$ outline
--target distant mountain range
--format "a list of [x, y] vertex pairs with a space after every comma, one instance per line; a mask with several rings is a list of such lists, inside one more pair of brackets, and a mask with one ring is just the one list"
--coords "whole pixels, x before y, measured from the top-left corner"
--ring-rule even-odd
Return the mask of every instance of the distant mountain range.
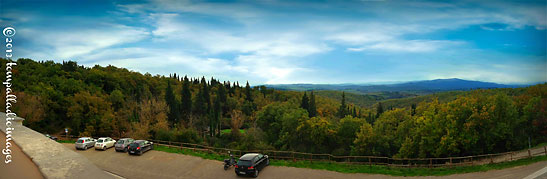
[[281, 90], [294, 90], [298, 91], [321, 90], [327, 90], [350, 91], [365, 94], [380, 92], [411, 92], [420, 94], [424, 94], [441, 91], [463, 90], [480, 89], [505, 88], [512, 88], [525, 87], [530, 85], [510, 85], [487, 82], [475, 81], [453, 78], [451, 79], [441, 79], [407, 82], [392, 84], [377, 85], [363, 84], [289, 84], [269, 85], [265, 85], [269, 87]]

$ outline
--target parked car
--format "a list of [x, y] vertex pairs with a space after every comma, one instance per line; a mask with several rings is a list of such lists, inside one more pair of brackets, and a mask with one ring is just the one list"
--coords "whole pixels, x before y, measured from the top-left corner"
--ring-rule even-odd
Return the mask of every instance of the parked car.
[[137, 155], [141, 155], [145, 152], [153, 149], [153, 142], [151, 142], [144, 140], [137, 140], [128, 145], [128, 154], [133, 155], [131, 154]]
[[97, 140], [95, 144], [95, 149], [98, 150], [105, 150], [109, 148], [114, 147], [116, 141], [109, 137], [102, 137]]
[[96, 142], [96, 140], [92, 138], [88, 137], [81, 137], [76, 141], [75, 146], [76, 149], [81, 149], [85, 150], [94, 146]]
[[44, 134], [45, 136], [53, 140], [57, 141], [59, 139], [57, 137], [49, 135], [50, 134]]
[[260, 170], [269, 165], [269, 159], [267, 155], [265, 155], [257, 153], [249, 153], [240, 157], [239, 160], [235, 166], [235, 172], [238, 176], [245, 175], [250, 175], [254, 177], [258, 176]]
[[115, 145], [115, 149], [117, 152], [120, 151], [127, 152], [127, 148], [129, 145], [130, 144], [134, 142], [135, 140], [131, 138], [121, 138], [123, 139], [119, 139], [116, 143]]

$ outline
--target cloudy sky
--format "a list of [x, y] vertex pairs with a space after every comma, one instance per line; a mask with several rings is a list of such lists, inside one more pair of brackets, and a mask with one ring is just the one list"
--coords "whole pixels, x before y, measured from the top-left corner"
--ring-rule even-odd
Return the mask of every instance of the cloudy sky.
[[113, 65], [144, 73], [167, 75], [171, 73], [193, 76], [213, 76], [221, 80], [240, 81], [248, 80], [254, 85], [262, 84], [313, 83], [364, 83], [424, 80], [443, 78], [457, 78], [515, 84], [543, 82], [547, 81], [547, 26], [546, 1], [511, 2], [507, 1], [396, 1], [384, 0], [340, 1], [217, 1], [213, 2], [156, 0], [146, 1], [28, 1], [0, 0], [0, 27], [13, 26], [17, 31], [14, 41], [15, 57], [31, 58], [35, 60], [74, 61], [87, 66], [100, 65]]

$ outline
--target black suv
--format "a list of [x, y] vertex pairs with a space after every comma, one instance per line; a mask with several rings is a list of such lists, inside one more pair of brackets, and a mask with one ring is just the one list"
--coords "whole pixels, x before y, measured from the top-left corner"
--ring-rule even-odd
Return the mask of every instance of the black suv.
[[269, 165], [269, 159], [267, 155], [265, 155], [257, 153], [248, 153], [239, 158], [239, 160], [235, 166], [235, 172], [238, 176], [245, 175], [252, 175], [253, 177], [257, 177], [259, 173], [259, 171], [263, 169], [264, 167]]

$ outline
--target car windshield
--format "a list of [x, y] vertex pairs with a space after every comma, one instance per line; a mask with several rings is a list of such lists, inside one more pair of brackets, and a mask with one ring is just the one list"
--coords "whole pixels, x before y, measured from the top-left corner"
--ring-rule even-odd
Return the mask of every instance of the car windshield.
[[104, 140], [100, 139], [96, 142], [98, 143], [102, 143], [103, 141]]
[[237, 165], [244, 166], [251, 166], [252, 162], [251, 164], [251, 161], [247, 160], [239, 160], [237, 163]]
[[120, 140], [116, 143], [119, 144], [124, 144], [124, 140]]
[[84, 143], [84, 140], [80, 139], [76, 142], [79, 143]]

